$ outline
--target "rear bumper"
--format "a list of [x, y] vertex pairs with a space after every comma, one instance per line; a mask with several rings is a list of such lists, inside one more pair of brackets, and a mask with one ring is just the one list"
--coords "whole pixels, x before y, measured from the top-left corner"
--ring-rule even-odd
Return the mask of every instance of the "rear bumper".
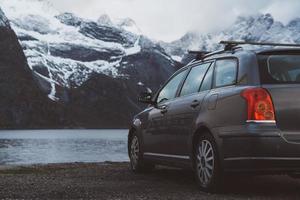
[[244, 126], [219, 130], [219, 135], [222, 142], [221, 147], [222, 163], [226, 171], [231, 171], [273, 173], [287, 173], [300, 172], [300, 144], [288, 142], [282, 135], [282, 134], [275, 124], [248, 124]]

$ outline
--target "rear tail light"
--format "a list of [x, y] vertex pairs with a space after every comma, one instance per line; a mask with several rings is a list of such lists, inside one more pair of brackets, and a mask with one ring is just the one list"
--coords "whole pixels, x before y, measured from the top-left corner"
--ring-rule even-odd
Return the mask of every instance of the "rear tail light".
[[271, 122], [275, 123], [275, 112], [271, 96], [267, 90], [262, 88], [251, 88], [244, 90], [241, 94], [242, 97], [246, 99], [248, 106], [248, 122]]

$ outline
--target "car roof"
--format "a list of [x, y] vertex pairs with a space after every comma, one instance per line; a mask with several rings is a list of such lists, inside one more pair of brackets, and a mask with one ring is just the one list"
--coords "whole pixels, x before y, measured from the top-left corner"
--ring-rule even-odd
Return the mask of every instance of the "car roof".
[[294, 52], [300, 52], [300, 48], [260, 48], [262, 49], [257, 49], [253, 51], [257, 54], [269, 54], [274, 53], [274, 54], [278, 53], [289, 52], [289, 53]]
[[225, 57], [237, 57], [241, 55], [241, 54], [245, 55], [246, 54], [258, 54], [256, 55], [263, 54], [280, 54], [285, 52], [288, 53], [300, 53], [300, 48], [273, 48], [264, 48], [248, 49], [244, 49], [240, 47], [233, 50], [222, 51], [222, 50], [212, 52], [208, 54], [202, 59], [196, 59], [189, 64], [193, 64], [200, 61], [208, 61], [208, 60], [220, 58]]

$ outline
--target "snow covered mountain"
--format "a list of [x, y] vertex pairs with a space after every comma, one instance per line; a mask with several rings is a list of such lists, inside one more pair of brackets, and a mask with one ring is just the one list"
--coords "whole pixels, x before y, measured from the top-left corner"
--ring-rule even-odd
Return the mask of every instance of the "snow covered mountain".
[[161, 82], [176, 69], [176, 63], [165, 52], [160, 46], [140, 34], [141, 32], [132, 19], [126, 18], [113, 23], [109, 16], [103, 15], [96, 21], [81, 18], [71, 13], [60, 13], [53, 8], [47, 1], [27, 0], [3, 0], [1, 5], [7, 14], [11, 22], [12, 27], [15, 31], [22, 45], [30, 67], [35, 74], [39, 79], [40, 86], [47, 92], [49, 97], [53, 100], [58, 100], [62, 98], [65, 90], [60, 88], [75, 88], [80, 86], [90, 78], [94, 74], [103, 74], [115, 78], [130, 79], [130, 72], [134, 66], [127, 60], [136, 55], [141, 56], [147, 52], [156, 56], [161, 63], [157, 63], [159, 68], [165, 68], [167, 72], [160, 81]]
[[[58, 13], [47, 0], [0, 0], [1, 6], [10, 22], [12, 28], [16, 33], [26, 56], [29, 68], [33, 74], [35, 82], [35, 87], [39, 86], [40, 90], [52, 100], [54, 104], [53, 111], [60, 110], [59, 115], [53, 119], [45, 117], [40, 120], [55, 122], [53, 126], [47, 128], [71, 127], [104, 128], [123, 128], [127, 127], [133, 115], [140, 111], [145, 106], [137, 102], [138, 93], [145, 89], [140, 86], [145, 84], [155, 91], [173, 73], [182, 65], [172, 59], [159, 44], [140, 34], [139, 30], [133, 20], [129, 19], [114, 21], [107, 16], [103, 15], [96, 21], [81, 18], [72, 13]], [[47, 100], [36, 100], [33, 94], [32, 101], [42, 106], [46, 104]], [[0, 17], [2, 24], [7, 24], [6, 16]]]
[[195, 32], [189, 32], [179, 40], [169, 43], [162, 42], [158, 43], [142, 35], [141, 31], [132, 19], [111, 20], [108, 15], [101, 15], [97, 20], [83, 19], [72, 13], [61, 13], [54, 9], [47, 0], [0, 0], [0, 5], [4, 12], [0, 11], [0, 70], [4, 71], [0, 75], [1, 84], [0, 89], [2, 94], [6, 94], [0, 100], [0, 110], [5, 114], [0, 117], [0, 127], [39, 128], [83, 127], [88, 128], [126, 128], [133, 115], [144, 107], [136, 101], [142, 85], [150, 86], [155, 91], [173, 73], [182, 66], [180, 62], [189, 49], [214, 50], [222, 47], [218, 44], [220, 40], [238, 40], [300, 43], [300, 17], [285, 25], [275, 21], [270, 14], [243, 17], [239, 17], [233, 25], [222, 31], [206, 34]]
[[61, 106], [56, 104], [47, 97], [40, 89], [35, 81], [31, 71], [28, 65], [22, 48], [15, 33], [9, 24], [9, 22], [0, 7], [0, 84], [0, 109], [1, 113], [0, 118], [0, 129], [36, 128], [57, 127], [69, 124], [63, 118]]
[[218, 44], [221, 40], [229, 40], [262, 41], [277, 42], [294, 43], [300, 43], [300, 18], [296, 18], [286, 25], [280, 22], [274, 20], [274, 18], [269, 14], [261, 14], [261, 15], [238, 17], [234, 24], [225, 30], [208, 34], [203, 34], [196, 32], [190, 32], [185, 35], [180, 39], [170, 43], [161, 42], [161, 44], [165, 49], [167, 53], [178, 60], [181, 60], [188, 50], [203, 50], [210, 51], [218, 49], [222, 47]]

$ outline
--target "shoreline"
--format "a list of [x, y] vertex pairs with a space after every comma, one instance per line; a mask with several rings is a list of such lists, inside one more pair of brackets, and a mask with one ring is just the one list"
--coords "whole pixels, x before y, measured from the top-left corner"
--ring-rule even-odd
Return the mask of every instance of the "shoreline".
[[100, 163], [63, 163], [28, 165], [4, 165], [0, 166], [0, 199], [117, 199], [141, 199], [145, 200], [160, 199], [173, 199], [177, 200], [186, 199], [206, 199], [210, 200], [217, 199], [281, 199], [299, 199], [300, 195], [299, 191], [300, 181], [284, 176], [241, 177], [231, 177], [222, 194], [208, 194], [199, 191], [193, 177], [193, 172], [185, 170], [163, 167], [159, 167], [154, 171], [144, 174], [135, 174], [130, 171], [128, 162], [102, 162]]
[[120, 161], [116, 162], [112, 161], [106, 161], [102, 162], [75, 162], [49, 163], [44, 163], [26, 164], [0, 164], [0, 173], [1, 175], [1, 171], [10, 170], [16, 170], [22, 168], [35, 168], [52, 167], [62, 167], [62, 166], [66, 167], [70, 166], [71, 167], [77, 166], [92, 165], [103, 165], [122, 164], [129, 164], [129, 161]]

